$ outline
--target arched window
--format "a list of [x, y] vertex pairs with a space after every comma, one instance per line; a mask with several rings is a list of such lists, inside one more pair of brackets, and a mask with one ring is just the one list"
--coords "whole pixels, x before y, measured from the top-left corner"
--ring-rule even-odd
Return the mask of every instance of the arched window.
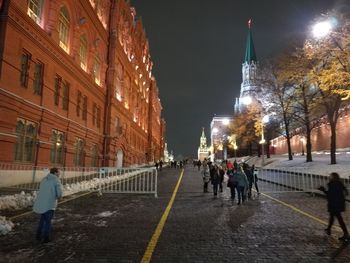
[[74, 147], [75, 148], [74, 153], [74, 162], [75, 166], [83, 166], [84, 164], [84, 146], [85, 144], [83, 139], [77, 138], [76, 139]]
[[80, 61], [80, 65], [83, 70], [86, 71], [87, 67], [87, 62], [86, 64], [87, 58], [87, 42], [86, 37], [85, 35], [81, 35], [80, 38], [80, 46], [79, 51]]
[[65, 6], [60, 9], [59, 20], [59, 43], [60, 47], [68, 53], [69, 49], [68, 45], [69, 39], [70, 21], [68, 12]]
[[41, 0], [30, 0], [28, 1], [28, 5], [27, 14], [38, 24], [40, 24], [41, 20], [42, 6], [43, 1]]
[[17, 137], [15, 147], [15, 160], [17, 161], [30, 162], [34, 161], [34, 155], [35, 146], [37, 131], [36, 125], [32, 122], [22, 119], [18, 119], [17, 122], [16, 129], [16, 133]]
[[96, 144], [94, 144], [91, 148], [91, 166], [93, 167], [97, 167], [98, 165], [98, 148]]
[[51, 161], [52, 164], [59, 164], [63, 165], [64, 164], [63, 160], [64, 154], [64, 143], [65, 139], [64, 137], [64, 133], [57, 130], [52, 130], [51, 141], [50, 161]]
[[96, 55], [94, 59], [93, 70], [93, 76], [96, 84], [99, 85], [100, 85], [100, 59], [98, 55]]

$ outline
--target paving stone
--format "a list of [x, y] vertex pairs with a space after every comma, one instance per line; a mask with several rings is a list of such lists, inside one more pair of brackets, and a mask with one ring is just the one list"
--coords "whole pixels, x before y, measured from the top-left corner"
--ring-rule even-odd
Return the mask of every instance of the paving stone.
[[[231, 202], [228, 189], [224, 188], [224, 192], [219, 194], [218, 198], [213, 198], [212, 192], [203, 193], [201, 174], [190, 166], [186, 170], [176, 198], [152, 257], [152, 262], [296, 262], [350, 262], [350, 246], [344, 246], [336, 239], [340, 233], [334, 232], [331, 237], [326, 237], [323, 232], [324, 226], [316, 221], [261, 195], [257, 200], [251, 200], [239, 206]], [[46, 245], [38, 244], [33, 240], [38, 217], [32, 214], [19, 220], [14, 231], [8, 235], [0, 237], [0, 262], [140, 262], [149, 241], [170, 199], [181, 170], [167, 168], [159, 173], [159, 198], [142, 195], [122, 195], [106, 194], [99, 197], [94, 194], [60, 205], [53, 224], [54, 241]], [[270, 194], [270, 195], [327, 222], [326, 199], [301, 193]], [[109, 217], [101, 217], [101, 212], [111, 212]], [[349, 213], [345, 217], [350, 229]]]

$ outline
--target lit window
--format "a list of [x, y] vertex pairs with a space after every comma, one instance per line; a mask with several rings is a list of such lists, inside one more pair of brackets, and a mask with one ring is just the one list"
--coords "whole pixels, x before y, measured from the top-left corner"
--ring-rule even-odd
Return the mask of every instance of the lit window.
[[16, 130], [16, 134], [17, 136], [15, 146], [15, 161], [32, 162], [34, 161], [36, 142], [37, 128], [35, 123], [22, 119], [18, 119], [17, 121]]
[[93, 69], [93, 73], [94, 79], [96, 84], [100, 85], [100, 60], [98, 56], [96, 55], [95, 57]]
[[68, 46], [69, 34], [70, 24], [69, 15], [67, 9], [64, 7], [62, 7], [60, 11], [59, 20], [59, 43], [60, 47], [68, 53]]
[[80, 37], [80, 47], [79, 51], [80, 63], [81, 68], [85, 71], [87, 70], [87, 63], [86, 65], [87, 57], [87, 42], [85, 34]]
[[64, 146], [64, 133], [57, 130], [52, 130], [51, 142], [50, 161], [53, 164], [59, 164], [63, 165], [63, 158], [64, 150], [63, 152]]
[[42, 0], [29, 0], [28, 3], [28, 7], [27, 14], [38, 24], [40, 24], [41, 18], [42, 4]]
[[84, 164], [84, 144], [85, 144], [83, 139], [77, 138], [76, 139], [74, 147], [74, 165], [77, 166], [83, 166]]

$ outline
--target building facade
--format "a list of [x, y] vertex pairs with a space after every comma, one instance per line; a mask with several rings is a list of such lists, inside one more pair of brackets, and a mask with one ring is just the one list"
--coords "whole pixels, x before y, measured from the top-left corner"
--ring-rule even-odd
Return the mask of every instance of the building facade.
[[10, 0], [0, 2], [1, 23], [0, 28], [1, 39], [0, 50], [0, 106], [1, 116], [7, 116], [0, 119], [0, 162], [26, 164], [38, 166], [126, 166], [144, 163], [162, 158], [164, 147], [165, 122], [161, 117], [162, 106], [159, 97], [159, 91], [152, 70], [153, 64], [150, 56], [148, 43], [141, 20], [137, 20], [135, 11], [126, 0], [99, 0], [60, 1], [54, 0], [42, 1], [36, 0], [20, 1]]

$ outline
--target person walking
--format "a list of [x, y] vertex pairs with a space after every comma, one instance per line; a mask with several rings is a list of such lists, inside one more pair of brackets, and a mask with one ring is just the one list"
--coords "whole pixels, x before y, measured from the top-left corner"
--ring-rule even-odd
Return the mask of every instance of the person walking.
[[220, 182], [220, 178], [219, 169], [217, 165], [215, 164], [216, 165], [211, 165], [210, 172], [210, 177], [211, 183], [213, 186], [213, 192], [215, 198], [217, 195], [218, 186]]
[[223, 192], [223, 184], [225, 173], [226, 173], [223, 167], [222, 166], [218, 166], [219, 182], [219, 186], [220, 192]]
[[206, 162], [203, 162], [202, 169], [203, 186], [203, 192], [206, 193], [208, 192], [208, 184], [210, 180], [209, 169], [209, 167]]
[[258, 168], [255, 168], [255, 165], [252, 165], [251, 171], [253, 174], [254, 181], [254, 185], [258, 195], [260, 195], [259, 189], [258, 186], [258, 172], [259, 174]]
[[345, 212], [345, 195], [348, 195], [348, 191], [344, 185], [341, 181], [338, 173], [334, 172], [330, 174], [330, 179], [327, 185], [328, 189], [327, 190], [322, 186], [318, 188], [326, 194], [328, 202], [328, 211], [330, 216], [328, 226], [325, 230], [326, 234], [329, 235], [331, 234], [331, 229], [334, 221], [334, 217], [336, 217], [343, 232], [343, 236], [338, 239], [344, 241], [350, 240], [349, 234], [346, 226], [342, 217], [341, 212]]
[[237, 166], [235, 169], [229, 170], [227, 171], [228, 179], [227, 187], [231, 188], [230, 189], [231, 197], [232, 202], [234, 202], [235, 196], [235, 190], [236, 188], [238, 193], [238, 185], [237, 170]]
[[238, 184], [237, 188], [238, 196], [238, 202], [237, 204], [239, 205], [245, 201], [246, 197], [245, 192], [248, 187], [248, 181], [247, 177], [244, 172], [242, 167], [239, 165], [237, 168], [237, 178]]
[[61, 183], [59, 177], [59, 170], [56, 168], [51, 168], [49, 174], [43, 178], [40, 184], [39, 190], [36, 198], [34, 202], [33, 211], [38, 214], [40, 214], [40, 218], [36, 234], [36, 239], [39, 241], [43, 240], [44, 244], [51, 241], [51, 221], [54, 215], [54, 212], [57, 206], [57, 200], [62, 197], [62, 188]]
[[248, 199], [251, 199], [252, 195], [252, 186], [254, 182], [254, 179], [253, 174], [248, 164], [247, 163], [243, 163], [243, 170], [246, 175], [248, 180], [248, 184], [247, 195]]

